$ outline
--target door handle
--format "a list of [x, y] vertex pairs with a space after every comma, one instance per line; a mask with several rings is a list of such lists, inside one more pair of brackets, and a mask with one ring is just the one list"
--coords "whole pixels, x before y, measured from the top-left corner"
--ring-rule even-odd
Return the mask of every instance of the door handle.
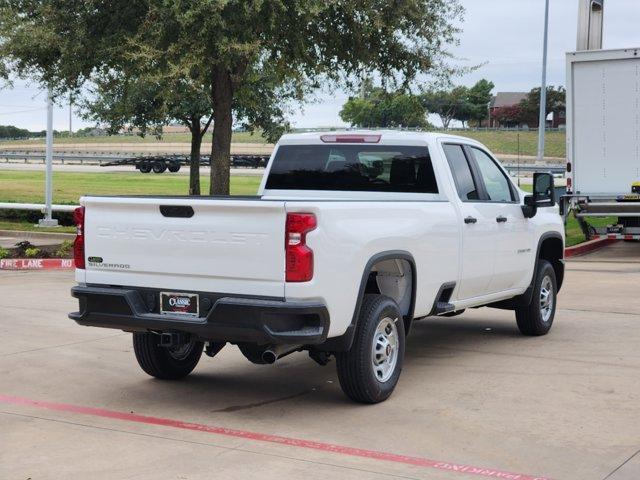
[[496, 219], [497, 222], [499, 223], [503, 223], [507, 222], [507, 218], [503, 216], [498, 216]]
[[464, 220], [465, 223], [468, 224], [473, 224], [477, 223], [477, 219], [471, 216], [467, 216]]

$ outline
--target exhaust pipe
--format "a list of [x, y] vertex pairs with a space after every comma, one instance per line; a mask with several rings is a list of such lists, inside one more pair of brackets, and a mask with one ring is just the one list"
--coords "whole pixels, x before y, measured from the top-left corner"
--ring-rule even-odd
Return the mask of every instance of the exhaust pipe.
[[261, 357], [263, 362], [266, 364], [273, 364], [278, 359], [295, 352], [300, 350], [302, 347], [302, 345], [275, 345], [266, 348], [262, 353]]

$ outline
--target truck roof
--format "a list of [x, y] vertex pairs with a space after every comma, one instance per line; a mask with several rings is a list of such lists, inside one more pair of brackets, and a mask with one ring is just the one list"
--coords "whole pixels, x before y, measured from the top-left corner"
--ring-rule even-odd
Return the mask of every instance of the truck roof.
[[427, 142], [443, 138], [454, 140], [463, 140], [470, 143], [479, 143], [471, 138], [437, 132], [399, 131], [401, 130], [374, 130], [358, 129], [353, 130], [318, 131], [286, 134], [280, 138], [279, 144], [283, 144], [294, 143], [298, 144], [303, 143], [323, 143], [320, 137], [327, 136], [343, 136], [347, 137], [370, 136], [380, 136], [380, 142], [391, 141], [395, 142], [402, 141], [414, 142], [419, 141], [423, 141]]

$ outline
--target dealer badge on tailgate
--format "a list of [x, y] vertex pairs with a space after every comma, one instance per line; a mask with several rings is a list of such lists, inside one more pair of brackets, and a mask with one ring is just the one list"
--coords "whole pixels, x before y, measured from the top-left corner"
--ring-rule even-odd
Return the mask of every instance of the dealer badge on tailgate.
[[199, 298], [198, 294], [181, 293], [171, 292], [160, 292], [160, 314], [178, 314], [192, 316], [199, 316]]

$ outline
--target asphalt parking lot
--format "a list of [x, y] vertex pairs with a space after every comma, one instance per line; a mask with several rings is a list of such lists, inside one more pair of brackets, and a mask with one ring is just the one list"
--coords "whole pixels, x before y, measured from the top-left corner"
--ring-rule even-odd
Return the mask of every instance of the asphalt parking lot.
[[620, 243], [570, 262], [553, 330], [547, 337], [525, 338], [518, 334], [513, 313], [484, 308], [453, 318], [434, 318], [416, 323], [409, 338], [404, 371], [395, 394], [386, 402], [371, 406], [353, 405], [341, 392], [333, 364], [320, 368], [303, 353], [288, 356], [272, 366], [250, 365], [233, 346], [227, 346], [214, 360], [204, 356], [192, 376], [181, 382], [163, 382], [146, 377], [135, 362], [129, 333], [76, 326], [65, 314], [78, 306], [68, 293], [74, 282], [72, 272], [0, 272], [0, 331], [4, 341], [0, 354], [0, 479], [92, 478], [179, 479], [214, 478], [307, 479], [360, 478], [471, 479], [475, 478], [636, 480], [640, 473], [640, 244]]

